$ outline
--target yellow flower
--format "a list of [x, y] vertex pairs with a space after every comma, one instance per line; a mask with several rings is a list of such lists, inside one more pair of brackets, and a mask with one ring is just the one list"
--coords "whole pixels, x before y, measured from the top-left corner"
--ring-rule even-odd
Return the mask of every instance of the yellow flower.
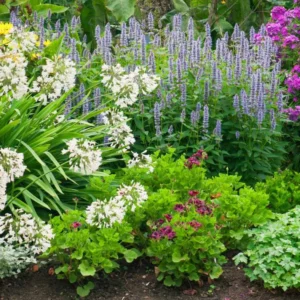
[[31, 59], [34, 60], [40, 57], [39, 56], [39, 55], [35, 53], [34, 52], [31, 56]]
[[51, 43], [51, 41], [50, 40], [46, 40], [45, 42], [44, 40], [44, 46], [46, 46], [46, 47], [50, 45]]
[[222, 4], [226, 4], [226, 0], [222, 0], [221, 2]]
[[13, 28], [13, 24], [9, 23], [4, 23], [0, 22], [0, 35], [5, 35], [9, 33]]

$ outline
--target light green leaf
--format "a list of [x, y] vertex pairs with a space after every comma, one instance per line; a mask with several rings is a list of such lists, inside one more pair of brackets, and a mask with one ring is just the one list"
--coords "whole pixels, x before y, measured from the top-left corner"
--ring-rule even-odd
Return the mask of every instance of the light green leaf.
[[178, 11], [180, 13], [184, 13], [189, 11], [189, 6], [183, 1], [185, 0], [172, 0], [175, 8], [177, 12]]
[[130, 250], [126, 250], [124, 253], [125, 260], [129, 263], [130, 263], [136, 259], [137, 257], [141, 256], [140, 250], [139, 252], [137, 249], [128, 249]]
[[94, 284], [92, 282], [88, 282], [87, 284], [81, 287], [77, 287], [77, 294], [81, 297], [85, 297], [89, 295], [91, 290], [94, 288]]
[[86, 261], [83, 261], [78, 267], [78, 268], [83, 276], [94, 276], [96, 272], [96, 270], [93, 266], [89, 265], [90, 264]]
[[52, 14], [55, 13], [62, 13], [68, 10], [68, 8], [67, 7], [50, 4], [40, 4], [35, 6], [34, 5], [34, 9], [38, 14], [38, 15], [42, 16], [46, 16], [47, 15], [49, 10], [50, 10]]
[[111, 11], [114, 16], [119, 22], [126, 21], [134, 14], [134, 10], [136, 1], [134, 0], [107, 0], [106, 3], [106, 8]]
[[8, 7], [7, 7], [4, 5], [0, 5], [0, 15], [3, 14], [9, 14], [9, 10]]

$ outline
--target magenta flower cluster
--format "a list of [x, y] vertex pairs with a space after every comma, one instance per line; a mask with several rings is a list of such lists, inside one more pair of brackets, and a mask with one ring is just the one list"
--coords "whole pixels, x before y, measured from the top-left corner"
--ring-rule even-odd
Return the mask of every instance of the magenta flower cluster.
[[199, 150], [186, 160], [185, 165], [188, 169], [192, 169], [195, 166], [200, 166], [200, 165], [202, 161], [203, 160], [208, 158], [208, 156], [206, 152], [203, 150], [201, 149]]
[[289, 119], [292, 121], [297, 121], [299, 119], [300, 113], [300, 106], [296, 106], [295, 108], [290, 108], [283, 110], [283, 112], [288, 114]]
[[[267, 33], [271, 38], [278, 46], [279, 51], [277, 56], [283, 59], [288, 59], [291, 57], [296, 56], [296, 61], [300, 53], [300, 8], [299, 6], [289, 10], [281, 6], [275, 6], [271, 12], [272, 21], [266, 25], [266, 29]], [[288, 88], [288, 92], [293, 95], [293, 99], [296, 103], [299, 99], [300, 87], [300, 76], [299, 78], [300, 70], [300, 60], [294, 67], [288, 76], [285, 82]], [[298, 120], [297, 109], [289, 111], [285, 111], [288, 113], [291, 120]], [[259, 37], [256, 37], [256, 42], [259, 43], [260, 42]], [[296, 4], [300, 3], [299, 0], [293, 2]]]
[[[194, 208], [199, 215], [208, 215], [212, 214], [212, 208], [208, 207], [204, 200], [200, 200], [197, 196], [198, 196], [199, 192], [193, 190], [188, 192], [191, 197], [185, 204], [176, 204], [174, 207], [174, 211], [181, 214], [185, 213], [189, 211]], [[173, 240], [176, 236], [176, 232], [172, 228], [170, 223], [173, 219], [173, 216], [170, 214], [165, 214], [164, 219], [160, 219], [155, 222], [154, 226], [155, 230], [150, 236], [151, 239], [159, 240], [163, 238], [167, 238], [169, 240]], [[184, 226], [188, 225], [197, 231], [198, 229], [202, 227], [202, 224], [196, 220], [194, 220], [187, 222], [177, 222], [172, 225], [179, 226]]]

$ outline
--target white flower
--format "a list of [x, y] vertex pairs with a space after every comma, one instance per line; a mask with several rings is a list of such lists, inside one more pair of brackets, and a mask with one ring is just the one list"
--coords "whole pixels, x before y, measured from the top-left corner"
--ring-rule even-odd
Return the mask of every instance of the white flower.
[[3, 239], [5, 243], [18, 247], [21, 245], [30, 250], [32, 255], [44, 253], [50, 246], [50, 242], [54, 235], [50, 226], [51, 225], [47, 225], [42, 221], [34, 219], [32, 215], [24, 212], [24, 211], [20, 209], [15, 211], [17, 216], [15, 218], [10, 214], [5, 214], [4, 216], [0, 216], [0, 235]]
[[13, 51], [18, 52], [30, 52], [37, 48], [36, 44], [38, 40], [38, 36], [33, 32], [28, 31], [24, 31], [23, 29], [18, 28], [14, 28], [12, 32], [6, 35], [5, 36], [5, 40], [9, 42], [7, 42], [7, 47]]
[[87, 223], [93, 226], [100, 228], [107, 227], [111, 227], [115, 222], [121, 223], [123, 220], [128, 210], [135, 211], [136, 207], [140, 207], [148, 198], [148, 195], [145, 189], [140, 183], [136, 183], [132, 182], [132, 184], [128, 186], [126, 185], [121, 186], [117, 191], [117, 195], [110, 199], [107, 203], [107, 200], [102, 201], [98, 200], [92, 203], [86, 210], [86, 219]]
[[7, 95], [9, 100], [15, 99], [18, 100], [26, 94], [28, 90], [28, 80], [26, 76], [26, 71], [25, 69], [27, 65], [27, 61], [23, 54], [19, 53], [7, 52], [0, 52], [0, 96]]
[[8, 177], [6, 172], [4, 170], [2, 166], [0, 164], [0, 211], [4, 209], [7, 199], [6, 190], [6, 186], [8, 181]]
[[26, 169], [26, 167], [23, 163], [24, 159], [24, 157], [23, 153], [18, 153], [14, 150], [7, 148], [3, 148], [1, 149], [0, 150], [0, 164], [7, 175], [7, 183], [10, 182], [14, 181], [14, 179], [23, 176], [24, 173]]
[[68, 91], [75, 86], [76, 74], [76, 70], [74, 62], [68, 58], [63, 58], [59, 56], [55, 56], [53, 60], [47, 59], [46, 64], [42, 66], [42, 71], [40, 76], [33, 83], [33, 85], [30, 91], [32, 92], [39, 93], [37, 96], [37, 101], [40, 101], [46, 105], [48, 101], [52, 101], [58, 99], [63, 93]]
[[113, 111], [115, 110], [110, 110], [103, 113], [103, 120], [104, 124], [109, 125], [108, 128], [108, 134], [109, 138], [110, 146], [116, 148], [123, 148], [125, 152], [130, 146], [131, 145], [135, 143], [135, 139], [132, 133], [132, 132], [131, 128], [125, 123], [129, 120], [128, 118], [124, 116], [123, 112]]
[[132, 151], [133, 157], [131, 160], [129, 160], [127, 164], [128, 168], [138, 167], [139, 168], [144, 168], [149, 170], [149, 173], [152, 173], [154, 170], [154, 168], [152, 164], [152, 160], [151, 156], [146, 154], [146, 151], [145, 151], [140, 154], [133, 152]]
[[84, 140], [72, 139], [66, 143], [69, 149], [64, 149], [61, 153], [65, 154], [69, 153], [69, 161], [70, 167], [73, 171], [83, 173], [81, 174], [89, 175], [97, 171], [102, 162], [102, 151], [96, 148], [96, 143], [92, 141]]
[[136, 67], [134, 71], [128, 74], [127, 74], [120, 64], [115, 65], [117, 66], [113, 66], [103, 65], [102, 68], [103, 75], [102, 82], [103, 84], [110, 89], [116, 98], [116, 105], [122, 108], [125, 108], [134, 104], [138, 100], [138, 96], [140, 93], [144, 94], [148, 94], [154, 91], [157, 87], [160, 80], [159, 76], [148, 74], [146, 73], [146, 69], [142, 67]]
[[148, 198], [148, 195], [144, 187], [140, 183], [136, 182], [132, 182], [132, 184], [127, 186], [128, 185], [123, 185], [119, 188], [117, 192], [117, 196], [114, 197], [115, 201], [119, 201], [123, 203], [133, 211], [135, 211], [136, 207], [140, 207]]
[[121, 223], [123, 220], [126, 212], [124, 206], [125, 204], [120, 201], [116, 201], [113, 197], [109, 202], [97, 200], [87, 207], [86, 212], [87, 217], [86, 219], [87, 223], [93, 226], [100, 228], [111, 227], [115, 222]]

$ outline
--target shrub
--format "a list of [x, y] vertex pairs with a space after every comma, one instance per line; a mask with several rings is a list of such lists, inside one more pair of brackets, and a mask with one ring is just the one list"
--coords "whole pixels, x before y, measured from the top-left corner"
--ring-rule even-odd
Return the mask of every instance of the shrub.
[[215, 211], [215, 215], [221, 228], [222, 240], [225, 245], [231, 248], [242, 247], [246, 244], [245, 237], [247, 237], [244, 231], [254, 226], [258, 226], [268, 221], [272, 216], [272, 212], [268, 209], [269, 197], [264, 191], [256, 191], [248, 187], [244, 187], [236, 194], [225, 191], [220, 194], [220, 196], [211, 201], [217, 205]]
[[300, 204], [300, 174], [296, 172], [289, 170], [284, 170], [286, 171], [275, 173], [273, 177], [268, 178], [265, 183], [258, 183], [255, 189], [263, 191], [269, 195], [269, 206], [272, 211], [278, 213], [285, 213], [296, 206]]
[[118, 260], [125, 258], [127, 262], [131, 262], [140, 255], [138, 251], [132, 248], [128, 250], [124, 245], [128, 246], [133, 242], [134, 238], [131, 232], [132, 228], [128, 224], [115, 222], [113, 225], [107, 228], [97, 228], [97, 226], [91, 225], [86, 220], [85, 212], [76, 210], [67, 213], [60, 217], [53, 218], [50, 223], [52, 226], [56, 237], [52, 240], [50, 249], [45, 253], [44, 257], [51, 258], [60, 265], [54, 270], [59, 279], [68, 279], [70, 283], [78, 283], [77, 293], [83, 297], [88, 295], [93, 286], [91, 281], [87, 282], [87, 279], [95, 276], [97, 272], [102, 271], [109, 273], [119, 267]]
[[204, 201], [201, 201], [194, 196], [187, 203], [183, 204], [179, 203], [161, 219], [157, 220], [150, 225], [152, 232], [150, 236], [150, 244], [146, 251], [148, 256], [152, 257], [153, 264], [157, 265], [159, 273], [157, 279], [164, 282], [166, 286], [180, 286], [184, 280], [199, 281], [202, 275], [208, 275], [211, 279], [218, 278], [222, 273], [221, 264], [225, 262], [225, 258], [220, 254], [226, 250], [220, 240], [221, 236], [219, 232], [216, 228], [216, 219], [212, 214], [211, 208], [206, 205]]
[[250, 238], [250, 242], [246, 251], [236, 256], [235, 259], [236, 264], [243, 263], [249, 264], [244, 273], [249, 277], [251, 281], [256, 280], [263, 280], [265, 287], [274, 289], [281, 288], [285, 291], [291, 288], [300, 288], [300, 280], [299, 269], [300, 265], [299, 258], [300, 253], [299, 249], [300, 217], [300, 207], [298, 206], [286, 214], [278, 215], [276, 220], [248, 232]]

